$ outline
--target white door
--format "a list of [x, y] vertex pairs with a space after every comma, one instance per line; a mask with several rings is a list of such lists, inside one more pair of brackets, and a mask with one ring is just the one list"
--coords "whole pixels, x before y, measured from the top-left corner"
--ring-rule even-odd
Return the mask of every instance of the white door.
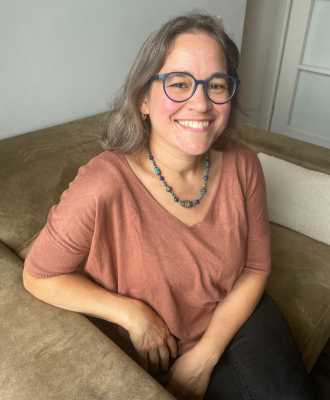
[[275, 101], [274, 111], [271, 122], [270, 131], [325, 147], [330, 148], [330, 0], [293, 0], [289, 22], [281, 69]]

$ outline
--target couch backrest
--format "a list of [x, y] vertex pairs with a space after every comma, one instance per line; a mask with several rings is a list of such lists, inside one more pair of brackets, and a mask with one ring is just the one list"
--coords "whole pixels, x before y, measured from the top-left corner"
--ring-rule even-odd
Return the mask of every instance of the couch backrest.
[[328, 174], [330, 175], [330, 149], [278, 134], [273, 132], [267, 131], [250, 126], [246, 126], [244, 142], [257, 153], [261, 152], [273, 156], [277, 157], [308, 169]]
[[2, 140], [0, 142], [0, 241], [17, 254], [26, 256], [28, 248], [46, 223], [48, 214], [51, 207], [59, 202], [61, 194], [68, 188], [69, 184], [77, 175], [79, 167], [85, 164], [92, 158], [104, 151], [98, 141], [98, 125], [104, 114], [99, 114], [94, 116]]

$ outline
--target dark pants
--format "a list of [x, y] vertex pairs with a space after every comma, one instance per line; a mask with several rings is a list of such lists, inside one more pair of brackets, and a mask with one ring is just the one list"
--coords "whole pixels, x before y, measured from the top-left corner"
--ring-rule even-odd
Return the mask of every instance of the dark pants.
[[[315, 399], [310, 380], [297, 345], [290, 329], [283, 315], [266, 290], [253, 313], [235, 335], [212, 372], [211, 379], [204, 400], [300, 400]], [[159, 373], [149, 372], [164, 388], [169, 383], [159, 380], [164, 372]], [[170, 367], [175, 360], [171, 359]]]

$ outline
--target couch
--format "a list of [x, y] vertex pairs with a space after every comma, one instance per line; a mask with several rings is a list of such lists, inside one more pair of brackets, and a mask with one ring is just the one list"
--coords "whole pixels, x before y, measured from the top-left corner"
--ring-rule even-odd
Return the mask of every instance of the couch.
[[[79, 167], [103, 151], [97, 139], [98, 124], [103, 113], [71, 122], [6, 139], [0, 141], [0, 311], [1, 329], [0, 353], [1, 357], [0, 396], [1, 400], [24, 399], [80, 399], [174, 399], [171, 395], [153, 378], [138, 365], [131, 345], [118, 335], [116, 326], [109, 322], [52, 306], [35, 298], [23, 287], [22, 274], [25, 259], [36, 238], [46, 222], [50, 208], [59, 202], [60, 196], [77, 174]], [[330, 245], [271, 221], [272, 255], [272, 271], [267, 284], [267, 290], [281, 309], [289, 324], [309, 373], [330, 335], [329, 313], [330, 297]], [[243, 141], [257, 153], [264, 153], [315, 171], [330, 175], [330, 150], [321, 147], [273, 133], [246, 126], [246, 136]], [[77, 271], [88, 276], [81, 263]]]

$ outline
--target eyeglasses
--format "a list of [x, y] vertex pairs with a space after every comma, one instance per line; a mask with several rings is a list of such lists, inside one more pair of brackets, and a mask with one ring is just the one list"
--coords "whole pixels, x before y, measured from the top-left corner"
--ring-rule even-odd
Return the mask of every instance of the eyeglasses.
[[184, 102], [191, 98], [195, 92], [198, 84], [203, 84], [207, 98], [212, 102], [216, 104], [223, 104], [231, 100], [235, 93], [237, 86], [240, 82], [240, 80], [231, 76], [223, 74], [216, 74], [206, 81], [200, 80], [196, 80], [191, 74], [184, 72], [171, 72], [169, 73], [152, 76], [150, 80], [153, 81], [159, 79], [163, 81], [163, 89], [167, 97], [174, 102]]

